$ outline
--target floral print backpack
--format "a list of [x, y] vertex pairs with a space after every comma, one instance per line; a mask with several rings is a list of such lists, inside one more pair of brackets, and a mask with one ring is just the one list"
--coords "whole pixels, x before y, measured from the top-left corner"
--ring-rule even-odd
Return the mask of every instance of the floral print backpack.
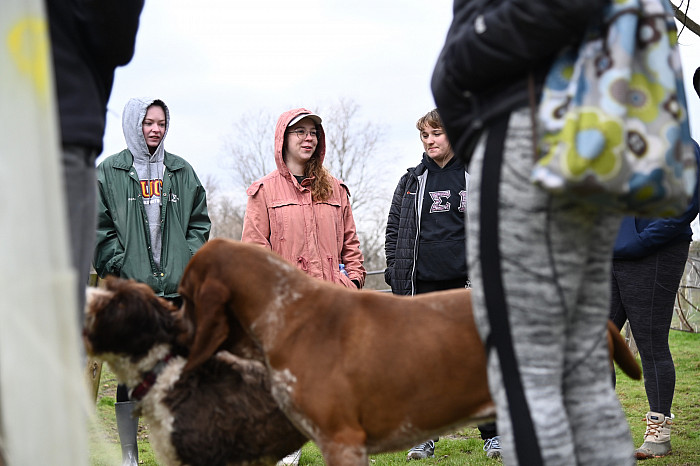
[[587, 35], [579, 46], [566, 48], [555, 61], [546, 79], [541, 99], [535, 115], [536, 161], [531, 176], [532, 182], [549, 191], [600, 207], [638, 216], [662, 217], [678, 215], [685, 210], [696, 184], [696, 164], [688, 123], [688, 116], [673, 14], [666, 0], [611, 0], [599, 24], [589, 25]]

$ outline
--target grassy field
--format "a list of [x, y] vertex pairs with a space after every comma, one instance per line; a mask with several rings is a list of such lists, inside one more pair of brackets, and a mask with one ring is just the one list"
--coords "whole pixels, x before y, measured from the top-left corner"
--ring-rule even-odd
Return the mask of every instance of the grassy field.
[[[652, 459], [643, 461], [644, 466], [668, 465], [685, 466], [700, 465], [700, 387], [697, 382], [700, 371], [700, 334], [672, 331], [670, 338], [671, 350], [676, 364], [677, 376], [675, 395], [672, 409], [675, 416], [675, 423], [672, 430], [673, 453], [665, 458]], [[121, 464], [121, 456], [114, 415], [116, 380], [106, 366], [103, 370], [95, 417], [90, 433], [91, 445], [91, 466], [115, 466]], [[476, 466], [500, 463], [500, 461], [486, 459], [478, 430], [472, 425], [441, 438], [436, 445], [435, 458], [415, 462], [421, 465], [472, 465]], [[642, 381], [632, 381], [618, 372], [617, 392], [627, 416], [636, 446], [641, 444], [645, 428], [644, 415], [649, 411]], [[139, 429], [139, 457], [142, 465], [159, 465], [148, 443], [148, 426], [141, 421]], [[405, 451], [371, 456], [371, 465], [376, 466], [406, 465]], [[299, 465], [324, 465], [323, 461], [315, 445], [310, 441], [303, 448]]]

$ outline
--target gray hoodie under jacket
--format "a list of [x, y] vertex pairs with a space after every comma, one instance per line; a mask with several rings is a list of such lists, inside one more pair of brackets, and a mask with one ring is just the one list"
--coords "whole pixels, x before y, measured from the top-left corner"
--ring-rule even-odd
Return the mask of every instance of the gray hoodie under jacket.
[[[153, 259], [159, 268], [162, 243], [161, 222], [161, 192], [164, 169], [164, 142], [169, 126], [170, 119], [168, 107], [160, 99], [144, 98], [132, 98], [126, 103], [122, 117], [122, 127], [127, 147], [133, 156], [133, 165], [140, 179], [145, 209], [149, 225]], [[155, 103], [159, 104], [164, 108], [166, 119], [166, 125], [162, 140], [152, 156], [150, 153], [143, 132], [142, 126], [148, 107]]]

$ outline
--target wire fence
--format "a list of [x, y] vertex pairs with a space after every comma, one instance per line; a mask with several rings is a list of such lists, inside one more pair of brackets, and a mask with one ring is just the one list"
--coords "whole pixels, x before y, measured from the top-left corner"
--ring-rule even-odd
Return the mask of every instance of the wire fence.
[[700, 325], [700, 242], [692, 242], [687, 260], [683, 277], [681, 280], [677, 294], [671, 328], [677, 330], [698, 333]]

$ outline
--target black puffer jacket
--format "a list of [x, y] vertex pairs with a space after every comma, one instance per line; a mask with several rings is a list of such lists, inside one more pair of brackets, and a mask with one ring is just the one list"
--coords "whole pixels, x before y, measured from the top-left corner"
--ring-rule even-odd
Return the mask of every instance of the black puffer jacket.
[[385, 240], [385, 253], [387, 264], [385, 271], [385, 282], [390, 285], [394, 294], [409, 295], [415, 294], [414, 285], [416, 254], [416, 244], [419, 233], [418, 210], [418, 199], [422, 199], [427, 169], [422, 162], [414, 168], [409, 168], [405, 174], [401, 177], [393, 196], [388, 219]]
[[467, 164], [471, 155], [471, 150], [481, 129], [497, 117], [529, 103], [528, 76], [533, 73], [535, 85], [535, 97], [538, 101], [541, 85], [554, 57], [563, 46], [580, 40], [590, 18], [600, 14], [608, 0], [455, 0], [453, 6], [453, 21], [448, 32], [445, 43], [434, 70], [431, 88], [449, 139], [456, 154]]
[[129, 62], [133, 56], [137, 30], [144, 0], [106, 0], [77, 2], [73, 0], [49, 0], [47, 4], [60, 122], [62, 143], [94, 148], [99, 154], [102, 150], [107, 104], [111, 93], [115, 68]]
[[[385, 252], [387, 264], [385, 271], [385, 282], [390, 285], [394, 294], [412, 295], [416, 293], [415, 287], [417, 274], [416, 267], [418, 256], [418, 239], [421, 233], [420, 226], [420, 215], [425, 195], [425, 188], [428, 181], [429, 170], [426, 164], [427, 155], [423, 154], [424, 161], [413, 168], [409, 168], [401, 178], [394, 193], [387, 222], [385, 241]], [[431, 258], [431, 265], [447, 273], [452, 272], [452, 266], [442, 269], [440, 265], [444, 258]], [[466, 278], [466, 266], [462, 252], [462, 264], [465, 268], [464, 273]], [[459, 167], [464, 170], [464, 166], [455, 158], [454, 163], [459, 163]], [[464, 180], [466, 188], [468, 176], [464, 171]], [[463, 247], [463, 239], [458, 243]], [[453, 258], [458, 256], [449, 254]], [[448, 246], [445, 251], [450, 251]]]

